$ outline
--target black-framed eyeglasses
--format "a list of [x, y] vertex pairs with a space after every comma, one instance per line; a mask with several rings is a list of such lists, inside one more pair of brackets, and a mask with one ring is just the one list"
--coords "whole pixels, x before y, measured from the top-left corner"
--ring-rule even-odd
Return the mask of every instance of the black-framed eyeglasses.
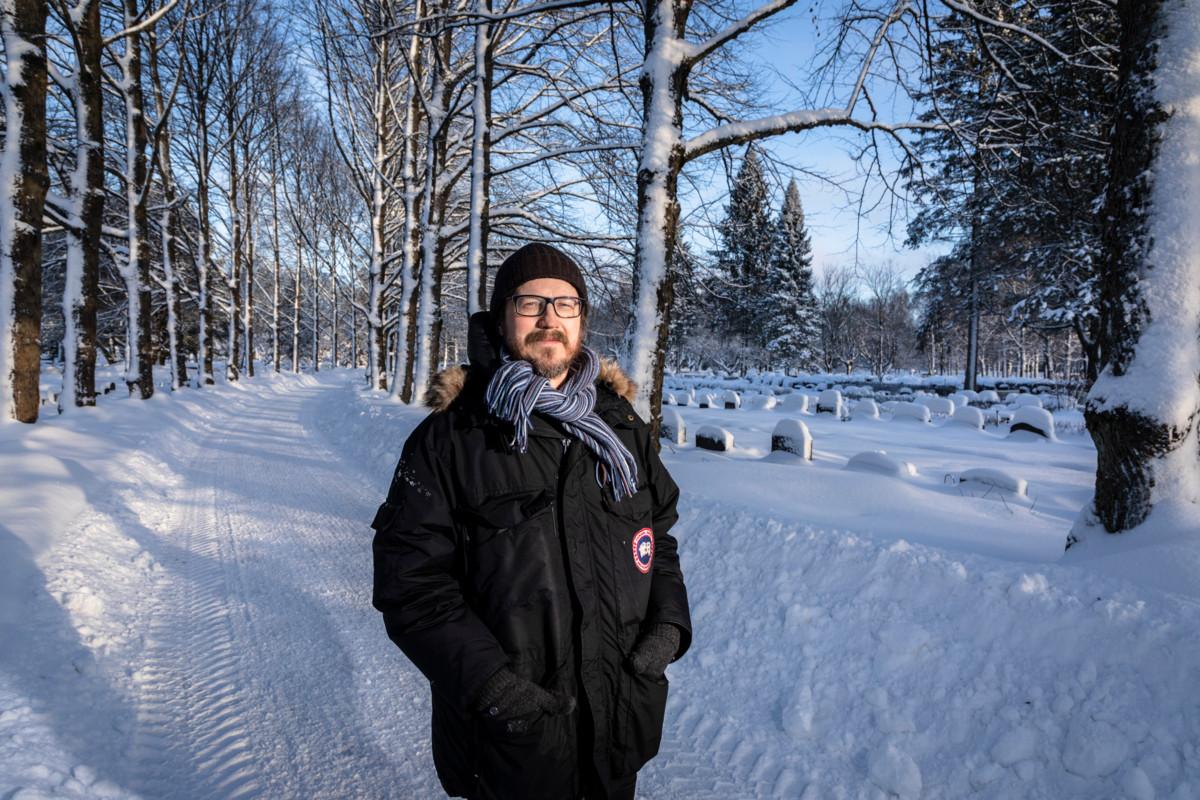
[[575, 296], [548, 297], [530, 294], [519, 294], [511, 296], [515, 313], [520, 316], [531, 317], [541, 317], [545, 312], [548, 303], [552, 303], [557, 316], [564, 318], [578, 318], [582, 312], [584, 305], [582, 298]]

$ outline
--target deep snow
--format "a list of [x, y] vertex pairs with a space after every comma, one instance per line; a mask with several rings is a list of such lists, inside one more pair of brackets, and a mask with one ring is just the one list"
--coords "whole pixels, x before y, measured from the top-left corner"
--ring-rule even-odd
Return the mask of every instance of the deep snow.
[[[738, 410], [682, 408], [689, 445], [664, 447], [664, 459], [683, 489], [677, 534], [694, 613], [695, 645], [669, 672], [672, 689], [662, 753], [642, 773], [639, 795], [650, 798], [835, 797], [1200, 797], [1200, 556], [1194, 508], [1164, 508], [1151, 529], [1128, 537], [1090, 537], [1063, 557], [1065, 535], [1088, 498], [1094, 454], [1085, 435], [1060, 433], [1058, 442], [1019, 441], [960, 425], [867, 419], [851, 421], [746, 406]], [[106, 397], [99, 408], [0, 432], [0, 797], [440, 797], [427, 751], [428, 689], [387, 638], [370, 604], [370, 521], [404, 438], [424, 413], [356, 388], [355, 375], [342, 371], [311, 376], [276, 376], [140, 401]], [[767, 452], [775, 422], [802, 418], [814, 437], [814, 462]], [[893, 477], [844, 469], [851, 456], [872, 449], [915, 464], [917, 475]], [[1028, 483], [1025, 495], [953, 478], [971, 467], [998, 470]], [[734, 433], [735, 449], [723, 454], [694, 449], [694, 429], [707, 422]]]

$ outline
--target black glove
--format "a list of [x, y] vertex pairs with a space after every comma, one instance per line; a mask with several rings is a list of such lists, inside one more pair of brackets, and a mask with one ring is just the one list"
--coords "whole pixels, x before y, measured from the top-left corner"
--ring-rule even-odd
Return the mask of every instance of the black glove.
[[643, 632], [636, 643], [629, 657], [629, 665], [636, 674], [652, 677], [661, 677], [677, 653], [680, 640], [680, 631], [676, 626], [668, 623], [655, 623]]
[[508, 728], [510, 732], [520, 732], [529, 719], [540, 713], [555, 715], [567, 714], [574, 710], [576, 703], [573, 697], [551, 692], [532, 682], [518, 676], [507, 668], [502, 668], [484, 683], [475, 706], [478, 710], [489, 716], [509, 721]]

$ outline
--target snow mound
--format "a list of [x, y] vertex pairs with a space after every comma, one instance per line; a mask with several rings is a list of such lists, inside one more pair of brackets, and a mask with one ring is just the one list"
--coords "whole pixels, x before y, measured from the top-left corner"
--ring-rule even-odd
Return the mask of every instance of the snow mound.
[[956, 409], [951, 418], [952, 422], [981, 430], [984, 425], [984, 417], [981, 409], [966, 406]]
[[1009, 438], [1027, 439], [1039, 437], [1052, 441], [1057, 441], [1055, 430], [1053, 415], [1039, 406], [1022, 406], [1015, 409], [1010, 418]]
[[734, 443], [734, 437], [732, 433], [720, 427], [712, 425], [704, 425], [696, 431], [696, 446], [703, 449], [718, 451], [729, 451], [733, 449]]
[[912, 463], [903, 461], [887, 455], [886, 451], [879, 450], [862, 452], [850, 457], [845, 469], [881, 474], [898, 477], [912, 477], [918, 474], [916, 467]]
[[857, 419], [861, 418], [866, 419], [879, 419], [879, 408], [874, 399], [866, 398], [858, 402], [855, 406], [852, 413], [852, 418]]
[[1028, 484], [1026, 480], [1014, 476], [1001, 470], [992, 468], [972, 468], [963, 471], [959, 476], [959, 483], [976, 483], [1024, 496], [1027, 492]]
[[902, 401], [898, 401], [891, 409], [893, 416], [893, 421], [913, 421], [923, 423], [929, 423], [931, 420], [931, 413], [928, 407], [919, 403]]
[[771, 452], [782, 451], [791, 453], [810, 461], [812, 460], [813, 438], [806, 424], [799, 420], [789, 418], [780, 420], [776, 425], [772, 434], [771, 447]]
[[1000, 402], [999, 394], [993, 390], [985, 390], [978, 393], [978, 395], [975, 401], [980, 404], [992, 404]]

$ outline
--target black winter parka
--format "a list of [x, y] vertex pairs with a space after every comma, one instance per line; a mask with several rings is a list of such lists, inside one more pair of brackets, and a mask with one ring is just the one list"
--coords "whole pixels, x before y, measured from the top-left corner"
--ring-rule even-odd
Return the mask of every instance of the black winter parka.
[[[603, 362], [595, 409], [638, 460], [638, 492], [617, 504], [597, 483], [594, 455], [550, 418], [534, 414], [526, 454], [511, 450], [512, 427], [487, 413], [484, 398], [490, 368], [453, 368], [438, 375], [427, 401], [434, 411], [409, 435], [386, 499], [374, 519], [374, 606], [383, 613], [388, 635], [431, 682], [433, 707], [432, 746], [436, 769], [447, 793], [454, 796], [559, 800], [580, 796], [580, 765], [590, 758], [605, 794], [624, 796], [637, 770], [659, 750], [668, 682], [633, 674], [625, 662], [641, 631], [651, 623], [671, 623], [682, 631], [676, 659], [686, 651], [692, 638], [687, 596], [670, 527], [676, 522], [677, 487], [661, 463], [647, 426], [631, 408], [632, 385], [613, 362]], [[473, 710], [484, 682], [503, 666], [547, 689], [576, 697], [579, 708], [567, 716], [539, 716], [511, 726]]]

